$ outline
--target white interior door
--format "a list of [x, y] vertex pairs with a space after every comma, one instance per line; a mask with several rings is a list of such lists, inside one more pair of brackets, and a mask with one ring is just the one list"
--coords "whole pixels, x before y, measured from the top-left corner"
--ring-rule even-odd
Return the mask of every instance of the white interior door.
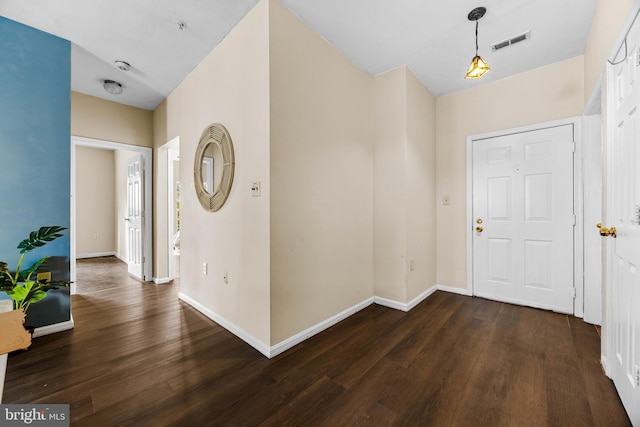
[[574, 310], [574, 256], [573, 167], [574, 139], [573, 124], [554, 127], [473, 141], [472, 149], [473, 173], [472, 189], [473, 197], [473, 293], [478, 296], [572, 314]]
[[130, 274], [142, 280], [144, 271], [143, 266], [144, 259], [143, 254], [143, 244], [144, 240], [143, 231], [144, 212], [143, 169], [144, 164], [142, 155], [138, 155], [129, 160], [128, 167], [127, 192], [127, 205], [128, 215], [126, 219], [127, 224], [128, 248], [128, 270]]
[[607, 314], [606, 335], [608, 343], [607, 357], [608, 369], [633, 425], [640, 425], [640, 274], [638, 270], [640, 265], [640, 174], [636, 171], [640, 165], [640, 136], [637, 109], [640, 103], [640, 83], [638, 79], [640, 26], [636, 20], [627, 37], [628, 56], [621, 64], [608, 66], [608, 82], [609, 136], [607, 146], [607, 186], [605, 228], [615, 228], [617, 232], [606, 237], [606, 262], [607, 294], [605, 310]]

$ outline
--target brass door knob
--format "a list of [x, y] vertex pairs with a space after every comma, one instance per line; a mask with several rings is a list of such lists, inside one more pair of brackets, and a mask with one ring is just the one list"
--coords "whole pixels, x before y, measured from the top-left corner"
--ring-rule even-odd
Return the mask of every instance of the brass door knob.
[[477, 226], [475, 230], [478, 232], [482, 232], [483, 231], [483, 227], [481, 226]]
[[617, 231], [616, 227], [607, 228], [603, 227], [601, 223], [599, 223], [595, 226], [600, 230], [599, 232], [601, 236], [606, 237], [610, 236], [614, 238], [617, 238]]

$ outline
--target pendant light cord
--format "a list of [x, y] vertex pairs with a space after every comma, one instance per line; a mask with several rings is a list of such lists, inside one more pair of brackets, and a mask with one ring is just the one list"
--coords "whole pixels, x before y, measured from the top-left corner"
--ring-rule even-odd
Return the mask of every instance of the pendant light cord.
[[475, 55], [478, 56], [478, 20], [476, 20], [475, 39], [476, 37], [476, 51]]

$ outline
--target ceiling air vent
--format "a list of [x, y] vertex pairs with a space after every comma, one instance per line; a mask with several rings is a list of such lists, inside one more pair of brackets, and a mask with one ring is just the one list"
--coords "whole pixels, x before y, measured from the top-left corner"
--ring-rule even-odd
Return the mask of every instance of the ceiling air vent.
[[503, 41], [491, 45], [491, 50], [495, 52], [496, 51], [507, 47], [517, 43], [521, 42], [530, 38], [530, 31], [526, 32], [518, 35]]

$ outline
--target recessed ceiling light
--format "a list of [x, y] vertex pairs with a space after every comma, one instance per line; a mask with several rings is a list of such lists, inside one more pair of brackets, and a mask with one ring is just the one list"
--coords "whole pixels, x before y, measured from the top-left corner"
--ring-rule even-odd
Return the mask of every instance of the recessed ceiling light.
[[111, 94], [117, 95], [122, 93], [123, 89], [122, 85], [118, 82], [111, 80], [104, 80], [103, 86], [105, 90], [106, 91]]
[[124, 71], [129, 71], [131, 67], [130, 64], [124, 61], [118, 60], [116, 60], [115, 63], [116, 67], [121, 70]]

